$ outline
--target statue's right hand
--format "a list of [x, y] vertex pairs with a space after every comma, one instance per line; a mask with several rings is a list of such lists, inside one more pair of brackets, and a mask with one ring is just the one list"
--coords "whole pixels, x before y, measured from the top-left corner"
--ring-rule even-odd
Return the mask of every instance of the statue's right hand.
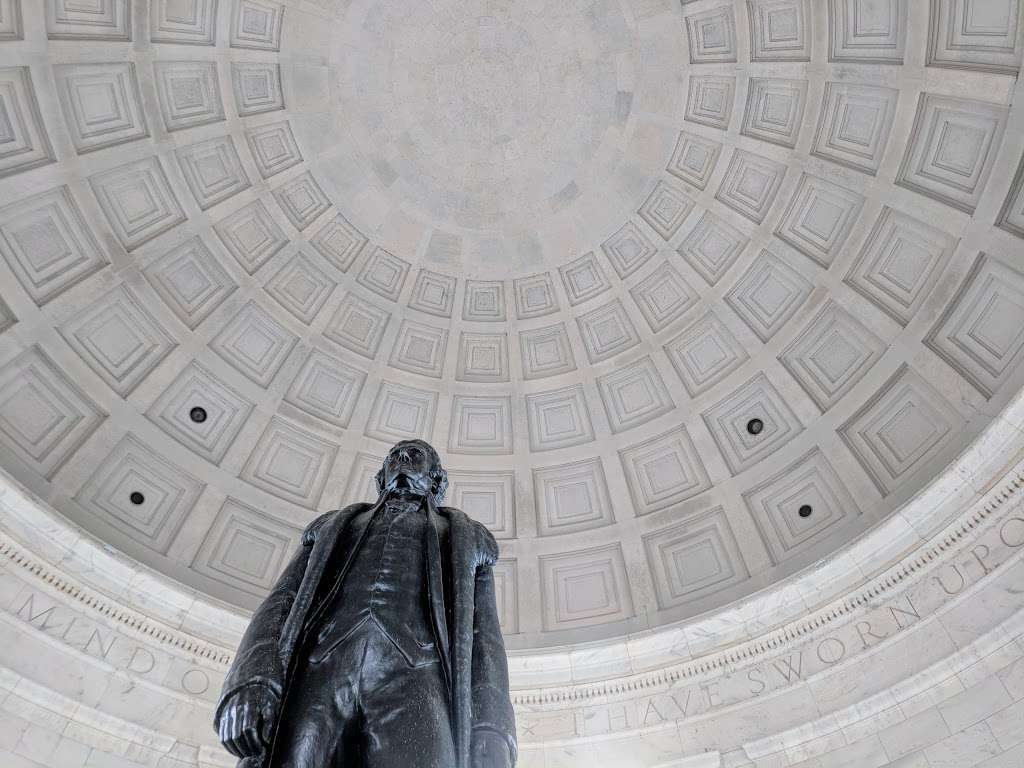
[[259, 756], [269, 743], [277, 713], [278, 700], [275, 694], [266, 688], [259, 686], [243, 688], [233, 694], [223, 708], [219, 726], [219, 739], [227, 750], [233, 755], [239, 758]]

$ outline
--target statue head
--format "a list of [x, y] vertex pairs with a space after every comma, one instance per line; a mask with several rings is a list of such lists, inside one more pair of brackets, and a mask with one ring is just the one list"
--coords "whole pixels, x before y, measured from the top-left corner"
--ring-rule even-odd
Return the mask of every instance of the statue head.
[[442, 466], [440, 456], [430, 444], [422, 440], [415, 439], [401, 441], [393, 446], [384, 461], [382, 468], [376, 475], [376, 483], [379, 494], [397, 490], [402, 490], [421, 495], [430, 495], [436, 504], [440, 505], [444, 498], [448, 485], [447, 473]]

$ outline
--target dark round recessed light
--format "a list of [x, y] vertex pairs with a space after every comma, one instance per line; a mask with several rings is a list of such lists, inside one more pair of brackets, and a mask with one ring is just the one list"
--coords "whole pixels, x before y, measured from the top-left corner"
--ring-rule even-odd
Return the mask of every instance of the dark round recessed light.
[[758, 418], [753, 418], [748, 421], [746, 427], [749, 434], [754, 435], [760, 434], [764, 428], [764, 424], [762, 420]]
[[203, 423], [207, 418], [207, 413], [204, 408], [197, 406], [192, 408], [191, 409], [189, 415], [191, 420], [195, 423]]
[[133, 505], [139, 505], [143, 504], [145, 500], [145, 496], [141, 492], [135, 491], [130, 494], [129, 499]]
[[807, 504], [799, 506], [798, 513], [801, 518], [806, 518], [812, 515], [813, 510], [811, 506]]

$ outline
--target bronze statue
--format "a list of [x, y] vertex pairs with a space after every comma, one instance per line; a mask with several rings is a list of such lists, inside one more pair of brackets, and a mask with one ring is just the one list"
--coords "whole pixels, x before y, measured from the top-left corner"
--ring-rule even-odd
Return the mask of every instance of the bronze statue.
[[508, 690], [507, 662], [497, 614], [492, 569], [499, 551], [491, 533], [457, 509], [440, 506], [448, 483], [437, 452], [424, 441], [409, 439], [393, 446], [376, 478], [380, 498], [374, 503], [358, 503], [322, 515], [305, 529], [300, 548], [253, 617], [229, 671], [215, 715], [215, 726], [225, 748], [240, 759], [239, 768], [512, 768], [516, 759], [515, 723]]

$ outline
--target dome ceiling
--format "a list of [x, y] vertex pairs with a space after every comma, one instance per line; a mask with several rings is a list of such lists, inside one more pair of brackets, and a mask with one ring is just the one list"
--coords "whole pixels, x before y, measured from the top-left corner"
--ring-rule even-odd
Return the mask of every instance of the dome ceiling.
[[705, 613], [842, 551], [845, 544], [899, 507], [966, 446], [1024, 383], [1024, 183], [1024, 118], [1015, 99], [1024, 32], [1016, 0], [977, 3], [834, 0], [405, 3], [364, 0], [0, 1], [0, 464], [89, 533], [161, 572], [233, 605], [251, 609], [272, 583], [307, 522], [321, 511], [373, 496], [372, 477], [391, 442], [413, 435], [429, 439], [442, 451], [452, 479], [449, 500], [489, 526], [502, 544], [498, 595], [510, 647], [532, 647], [621, 635]]

